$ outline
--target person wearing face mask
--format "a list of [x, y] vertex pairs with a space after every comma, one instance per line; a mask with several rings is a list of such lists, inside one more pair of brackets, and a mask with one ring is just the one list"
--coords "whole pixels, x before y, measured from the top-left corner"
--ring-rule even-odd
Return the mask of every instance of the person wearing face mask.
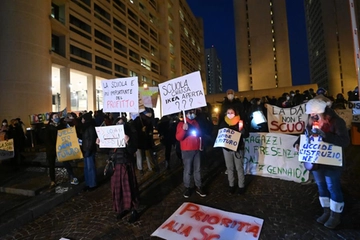
[[200, 152], [202, 149], [201, 137], [201, 133], [199, 125], [195, 118], [196, 118], [196, 109], [185, 111], [186, 122], [181, 120], [177, 125], [176, 134], [176, 139], [180, 142], [180, 146], [181, 150], [184, 168], [183, 173], [183, 181], [185, 189], [183, 196], [187, 198], [191, 197], [193, 185], [193, 180], [196, 187], [196, 193], [202, 197], [206, 197], [206, 193], [204, 191], [202, 187], [201, 176], [201, 161]]
[[134, 121], [134, 125], [138, 135], [138, 149], [136, 153], [137, 163], [137, 167], [141, 175], [144, 175], [143, 168], [143, 156], [145, 156], [147, 162], [148, 170], [151, 171], [155, 170], [156, 172], [160, 170], [159, 169], [157, 159], [154, 159], [152, 155], [152, 150], [154, 146], [153, 133], [153, 128], [154, 130], [152, 119], [152, 109], [148, 108], [144, 108], [146, 109], [136, 117]]
[[[314, 167], [312, 171], [313, 175], [318, 188], [320, 205], [323, 207], [323, 214], [315, 220], [329, 229], [335, 229], [340, 223], [341, 214], [344, 207], [344, 199], [341, 187], [341, 181], [340, 181], [342, 169], [344, 165], [344, 159], [341, 167], [339, 166], [333, 166], [322, 164], [317, 164], [315, 169]], [[336, 145], [343, 148], [348, 146], [350, 143], [350, 139], [345, 121], [335, 113], [335, 111], [329, 107], [330, 100], [327, 100], [323, 97], [309, 100], [306, 104], [306, 114], [309, 114], [309, 120], [305, 130], [307, 136], [312, 135], [318, 136], [319, 134], [322, 138], [322, 141]], [[300, 138], [294, 144], [295, 149], [299, 151]]]
[[228, 128], [236, 131], [241, 133], [241, 138], [240, 138], [237, 150], [235, 151], [225, 148], [223, 148], [223, 153], [227, 170], [227, 173], [229, 185], [229, 193], [231, 194], [235, 193], [236, 188], [235, 183], [235, 173], [237, 174], [238, 184], [237, 182], [238, 190], [238, 194], [243, 194], [245, 191], [245, 186], [244, 163], [244, 141], [243, 139], [249, 137], [249, 132], [248, 127], [245, 121], [243, 121], [241, 116], [237, 112], [235, 108], [229, 107], [226, 111], [226, 115], [224, 118], [224, 120], [219, 127], [219, 129]]
[[[113, 205], [113, 209], [117, 214], [116, 218], [120, 220], [129, 213], [131, 213], [130, 217], [128, 220], [129, 223], [133, 223], [139, 219], [138, 209], [140, 200], [138, 185], [135, 173], [135, 169], [134, 165], [136, 160], [135, 154], [137, 150], [137, 135], [136, 130], [132, 124], [128, 123], [125, 117], [118, 117], [114, 122], [115, 125], [123, 125], [125, 134], [125, 148], [117, 148], [109, 150], [109, 155], [113, 160], [115, 164], [115, 169], [111, 179], [111, 186]], [[100, 144], [100, 140], [98, 138], [95, 143]]]
[[235, 97], [235, 93], [233, 89], [228, 89], [226, 92], [226, 97], [224, 97], [224, 99], [222, 103], [221, 108], [219, 115], [219, 121], [218, 125], [220, 125], [223, 120], [224, 122], [224, 118], [226, 114], [227, 109], [230, 107], [234, 108], [235, 110], [241, 114], [241, 116], [245, 116], [245, 111], [244, 107], [242, 103], [239, 99]]

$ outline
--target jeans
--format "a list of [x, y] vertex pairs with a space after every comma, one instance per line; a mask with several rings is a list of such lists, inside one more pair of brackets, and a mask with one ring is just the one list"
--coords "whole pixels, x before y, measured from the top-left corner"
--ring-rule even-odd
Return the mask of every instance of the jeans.
[[191, 186], [191, 181], [193, 176], [194, 176], [194, 180], [196, 187], [201, 188], [202, 186], [201, 179], [200, 152], [199, 150], [193, 150], [191, 151], [182, 151], [182, 157], [184, 166], [183, 179], [184, 184], [185, 188], [190, 188]]
[[226, 166], [228, 171], [228, 177], [229, 185], [230, 187], [234, 187], [235, 183], [235, 178], [234, 174], [236, 170], [238, 181], [238, 187], [240, 188], [244, 188], [245, 184], [244, 165], [244, 152], [243, 150], [235, 151], [229, 151], [225, 149], [223, 149], [223, 153], [225, 161]]
[[97, 172], [95, 164], [95, 152], [93, 153], [86, 153], [83, 155], [87, 157], [84, 157], [84, 174], [86, 186], [91, 187], [89, 188], [96, 187], [97, 185]]
[[321, 197], [326, 197], [336, 202], [341, 203], [344, 201], [343, 196], [343, 194], [341, 190], [341, 185], [340, 180], [342, 169], [338, 167], [329, 167], [325, 165], [320, 165], [320, 166], [318, 170], [313, 170], [312, 172], [315, 180], [318, 187], [319, 195]]

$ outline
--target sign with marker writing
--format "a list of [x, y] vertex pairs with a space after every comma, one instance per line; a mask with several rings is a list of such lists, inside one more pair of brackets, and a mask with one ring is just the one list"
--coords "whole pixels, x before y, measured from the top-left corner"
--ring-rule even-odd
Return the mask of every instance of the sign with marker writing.
[[112, 80], [102, 80], [101, 82], [103, 93], [103, 112], [139, 112], [139, 106], [138, 99], [139, 95], [138, 90], [139, 92], [138, 85], [138, 77], [130, 77], [128, 78], [120, 78]]
[[277, 178], [290, 181], [301, 182], [306, 182], [309, 177], [309, 173], [298, 160], [298, 152], [293, 148], [293, 144], [299, 137], [287, 134], [271, 133], [250, 133], [249, 137], [244, 139], [245, 143], [244, 164], [244, 169], [246, 174], [257, 175], [267, 177]]
[[231, 239], [254, 240], [259, 239], [260, 234], [263, 223], [263, 219], [241, 214], [224, 211], [217, 209], [189, 202], [184, 202], [156, 231], [151, 234], [151, 236], [174, 240], [197, 239]]
[[293, 107], [287, 108], [283, 108], [268, 104], [266, 104], [267, 111], [268, 127], [270, 133], [280, 133], [297, 134], [301, 134], [304, 130], [308, 120], [308, 116], [305, 112], [305, 104], [301, 104]]
[[323, 142], [321, 136], [313, 136], [309, 137], [309, 141], [305, 135], [301, 135], [299, 150], [299, 156], [298, 158], [300, 162], [307, 162], [320, 164], [338, 166], [342, 166], [342, 148], [333, 144]]
[[204, 90], [201, 79], [200, 72], [198, 71], [193, 73], [185, 75], [181, 77], [170, 80], [163, 83], [159, 84], [159, 88], [161, 99], [161, 103], [162, 111], [163, 115], [169, 115], [175, 113], [205, 106], [207, 105], [206, 102]]
[[241, 135], [241, 133], [232, 129], [227, 128], [223, 128], [218, 130], [218, 134], [213, 147], [222, 147], [235, 151], [237, 150]]
[[100, 140], [99, 148], [123, 148], [126, 146], [124, 137], [125, 139], [124, 126], [122, 125], [113, 125], [111, 126], [95, 127], [98, 137]]
[[348, 107], [352, 110], [352, 122], [358, 122], [356, 123], [360, 122], [360, 101], [351, 101], [348, 103]]
[[83, 158], [82, 152], [80, 148], [78, 139], [76, 133], [75, 127], [70, 127], [62, 130], [58, 130], [57, 136], [56, 147], [56, 152], [58, 161], [60, 162], [79, 159]]
[[0, 141], [0, 160], [2, 160], [9, 159], [14, 157], [14, 144], [13, 139], [8, 139], [10, 140]]

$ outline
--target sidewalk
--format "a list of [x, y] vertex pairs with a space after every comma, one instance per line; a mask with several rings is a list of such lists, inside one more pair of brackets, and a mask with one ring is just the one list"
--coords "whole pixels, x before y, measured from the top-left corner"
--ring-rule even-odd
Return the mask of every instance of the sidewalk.
[[[4, 235], [10, 231], [23, 225], [50, 211], [54, 207], [64, 202], [81, 193], [85, 185], [83, 173], [83, 161], [81, 160], [71, 163], [74, 171], [80, 182], [77, 186], [71, 185], [68, 179], [67, 173], [65, 169], [61, 167], [61, 163], [57, 163], [56, 174], [58, 186], [50, 191], [48, 189], [50, 181], [47, 173], [46, 162], [46, 155], [42, 152], [32, 153], [27, 154], [24, 167], [20, 169], [16, 169], [8, 164], [0, 164], [0, 236]], [[164, 151], [162, 146], [158, 144], [156, 148], [160, 170], [158, 173], [146, 171], [147, 167], [144, 168], [144, 174], [142, 177], [137, 169], [136, 173], [139, 184], [140, 192], [143, 192], [150, 188], [152, 184], [159, 180], [163, 179], [168, 175], [176, 171], [181, 171], [182, 167], [182, 163], [177, 158], [175, 152], [173, 152], [170, 170], [165, 170], [164, 155]], [[96, 156], [96, 161], [98, 181], [99, 186], [110, 179], [103, 177], [103, 170], [107, 156], [105, 152], [99, 151]], [[210, 179], [212, 175], [222, 169], [218, 167], [222, 164], [222, 160], [211, 163], [207, 163], [203, 175], [206, 179]]]

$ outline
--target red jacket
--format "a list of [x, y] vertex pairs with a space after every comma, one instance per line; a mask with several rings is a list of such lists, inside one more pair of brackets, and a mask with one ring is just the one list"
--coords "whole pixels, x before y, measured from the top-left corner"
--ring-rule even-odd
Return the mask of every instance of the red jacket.
[[196, 120], [191, 120], [187, 118], [186, 119], [186, 120], [189, 126], [189, 130], [183, 130], [183, 128], [184, 122], [179, 122], [177, 126], [176, 134], [176, 138], [180, 143], [181, 150], [188, 151], [195, 150], [199, 150], [200, 148], [200, 137], [201, 135], [200, 128]]

